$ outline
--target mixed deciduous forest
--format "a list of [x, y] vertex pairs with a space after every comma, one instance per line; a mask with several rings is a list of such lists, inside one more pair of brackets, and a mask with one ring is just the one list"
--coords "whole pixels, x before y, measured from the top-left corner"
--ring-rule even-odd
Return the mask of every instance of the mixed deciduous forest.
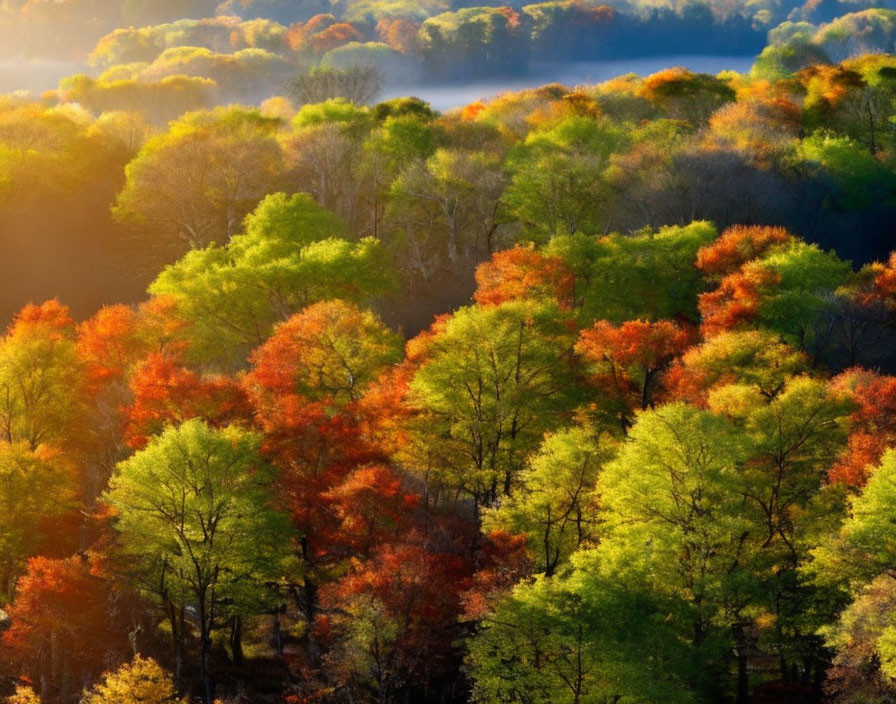
[[[689, 2], [567, 0], [487, 8], [446, 0], [2, 0], [2, 50], [20, 88], [0, 97], [0, 360], [0, 698], [7, 704], [891, 704], [896, 697], [896, 142], [896, 8], [849, 0]], [[703, 74], [681, 66], [574, 87], [555, 83], [489, 96], [440, 113], [421, 95], [382, 100], [384, 88], [526, 76], [537, 66], [674, 54], [755, 55], [752, 71]]]

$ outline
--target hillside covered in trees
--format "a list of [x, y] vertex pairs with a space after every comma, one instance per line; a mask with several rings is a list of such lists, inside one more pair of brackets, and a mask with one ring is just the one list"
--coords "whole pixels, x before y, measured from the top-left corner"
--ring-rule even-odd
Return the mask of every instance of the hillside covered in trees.
[[[896, 700], [896, 60], [896, 10], [854, 2], [559, 2], [481, 8], [460, 2], [234, 0], [217, 2], [3, 1], [0, 28], [15, 59], [86, 62], [51, 91], [0, 96], [0, 315], [8, 325], [0, 340], [0, 700], [8, 704], [888, 704]], [[434, 83], [527, 73], [533, 65], [674, 52], [756, 54], [751, 72], [710, 75], [678, 67], [574, 87], [553, 83], [439, 111], [417, 96], [380, 100], [383, 85], [417, 78]]]

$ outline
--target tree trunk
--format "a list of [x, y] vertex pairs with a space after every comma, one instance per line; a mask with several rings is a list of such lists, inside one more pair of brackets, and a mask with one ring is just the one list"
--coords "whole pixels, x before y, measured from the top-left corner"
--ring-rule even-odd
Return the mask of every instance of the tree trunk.
[[230, 635], [230, 643], [233, 661], [235, 665], [240, 666], [244, 664], [244, 654], [242, 646], [242, 620], [240, 615], [232, 617]]
[[209, 670], [210, 640], [210, 625], [205, 593], [201, 592], [199, 596], [200, 640], [200, 674], [203, 690], [203, 700], [204, 704], [212, 704], [213, 700], [210, 674]]
[[168, 614], [171, 627], [172, 643], [174, 655], [174, 682], [178, 688], [182, 688], [182, 683], [184, 652], [184, 621], [185, 617], [183, 605], [178, 609], [173, 602], [168, 601]]
[[282, 661], [284, 653], [283, 650], [283, 642], [281, 624], [280, 611], [278, 610], [274, 615], [274, 622], [273, 624], [275, 649], [277, 654], [277, 658]]
[[746, 639], [743, 625], [739, 624], [733, 627], [736, 648], [737, 664], [737, 683], [736, 704], [748, 704], [750, 699], [749, 696], [749, 682], [747, 666], [748, 664]]

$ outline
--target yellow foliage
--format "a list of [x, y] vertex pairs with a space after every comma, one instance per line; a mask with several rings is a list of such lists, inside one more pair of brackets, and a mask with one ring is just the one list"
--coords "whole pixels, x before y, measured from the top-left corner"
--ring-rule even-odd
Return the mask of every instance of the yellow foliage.
[[5, 704], [41, 704], [41, 698], [35, 693], [31, 687], [25, 686], [19, 686], [13, 695], [5, 699]]
[[[85, 692], [80, 704], [161, 704], [165, 703], [186, 704], [188, 700], [176, 698], [174, 684], [169, 674], [165, 671], [152, 659], [145, 659], [137, 656], [132, 662], [124, 665], [114, 672], [106, 675], [103, 682], [99, 683], [89, 692]], [[34, 704], [26, 700], [18, 704]]]

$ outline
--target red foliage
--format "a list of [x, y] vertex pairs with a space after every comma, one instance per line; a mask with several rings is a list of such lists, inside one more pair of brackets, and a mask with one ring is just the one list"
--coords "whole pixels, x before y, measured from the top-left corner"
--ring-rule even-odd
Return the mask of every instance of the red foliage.
[[787, 242], [792, 236], [786, 229], [779, 227], [745, 226], [732, 226], [724, 231], [720, 237], [711, 244], [700, 249], [697, 256], [697, 267], [707, 274], [721, 276], [731, 275], [748, 262], [759, 257], [774, 245]]
[[595, 362], [610, 361], [623, 367], [641, 367], [648, 370], [660, 369], [666, 366], [689, 346], [692, 337], [687, 331], [670, 321], [647, 322], [643, 321], [629, 321], [617, 327], [605, 321], [599, 321], [590, 329], [582, 331], [577, 349], [586, 358]]
[[702, 333], [708, 337], [749, 324], [758, 314], [763, 289], [778, 284], [779, 278], [776, 273], [755, 262], [749, 262], [739, 270], [724, 277], [716, 290], [699, 295], [699, 308], [702, 318]]
[[330, 26], [320, 32], [310, 35], [306, 33], [308, 46], [316, 53], [325, 53], [339, 47], [351, 42], [358, 42], [363, 41], [363, 37], [361, 33], [351, 25], [347, 23], [339, 23]]
[[238, 382], [226, 377], [201, 377], [183, 366], [178, 359], [164, 353], [157, 352], [150, 355], [135, 371], [130, 381], [130, 385], [134, 398], [133, 403], [125, 409], [126, 422], [125, 435], [127, 443], [134, 448], [144, 448], [151, 436], [160, 432], [168, 425], [176, 425], [193, 418], [200, 418], [213, 425], [221, 426], [251, 417], [251, 411], [246, 394]]
[[842, 482], [855, 487], [862, 487], [867, 480], [870, 470], [879, 463], [885, 451], [896, 444], [896, 377], [879, 375], [860, 368], [848, 370], [831, 381], [832, 387], [848, 394], [857, 404], [857, 408], [851, 416], [852, 432], [846, 449], [829, 472], [829, 481]]
[[74, 695], [80, 683], [94, 679], [112, 663], [128, 654], [128, 624], [122, 621], [132, 612], [123, 608], [110, 583], [94, 575], [88, 559], [80, 557], [58, 560], [36, 557], [29, 561], [27, 574], [19, 580], [15, 599], [7, 608], [11, 625], [2, 637], [4, 659], [21, 674], [34, 682], [46, 682], [45, 701], [62, 701]]
[[165, 350], [172, 353], [180, 353], [186, 350], [185, 331], [189, 324], [178, 312], [178, 305], [175, 299], [165, 296], [155, 296], [138, 306], [138, 314], [139, 336], [145, 341], [149, 348], [157, 350]]
[[103, 308], [78, 327], [78, 350], [87, 367], [92, 382], [99, 383], [122, 377], [129, 365], [133, 364], [145, 350], [138, 336], [138, 316], [132, 308], [124, 305], [116, 305]]
[[362, 437], [372, 446], [378, 447], [384, 456], [391, 456], [407, 445], [407, 430], [404, 422], [414, 413], [408, 403], [409, 386], [416, 369], [415, 365], [406, 362], [384, 371], [380, 378], [371, 384], [357, 404], [358, 419]]
[[664, 376], [664, 385], [666, 389], [668, 400], [685, 402], [700, 407], [705, 407], [707, 392], [716, 382], [709, 379], [705, 371], [691, 367], [685, 360], [673, 363]]
[[412, 514], [419, 502], [419, 495], [406, 492], [402, 479], [386, 466], [374, 465], [357, 469], [338, 486], [325, 493], [322, 498], [331, 502], [335, 515], [340, 522], [336, 538], [353, 552], [366, 557], [379, 545], [397, 539], [412, 526]]
[[495, 253], [491, 260], [480, 265], [476, 272], [477, 289], [474, 295], [475, 301], [481, 305], [498, 305], [504, 302], [529, 297], [548, 297], [556, 299], [562, 308], [571, 308], [573, 303], [574, 274], [562, 259], [541, 254], [530, 248], [519, 247]]
[[[364, 354], [380, 355], [377, 339], [368, 336], [370, 321], [360, 309], [336, 301], [313, 305], [278, 327], [274, 336], [252, 354], [253, 370], [243, 379], [255, 412], [255, 420], [265, 434], [264, 451], [279, 470], [278, 491], [280, 501], [304, 536], [308, 559], [320, 560], [345, 553], [345, 543], [363, 547], [364, 539], [354, 534], [366, 519], [360, 516], [357, 524], [339, 505], [340, 501], [363, 500], [359, 483], [339, 488], [358, 467], [381, 464], [387, 456], [378, 443], [399, 420], [404, 376], [395, 375], [396, 385], [390, 385], [388, 367], [381, 382], [371, 382], [361, 377], [377, 368]], [[343, 363], [355, 365], [350, 387], [338, 373]], [[347, 340], [358, 347], [344, 354], [358, 354], [346, 360], [338, 350]], [[373, 390], [369, 399], [361, 394], [369, 384]], [[384, 489], [375, 482], [368, 489]]]
[[864, 271], [869, 271], [871, 279], [869, 283], [868, 290], [863, 292], [860, 299], [865, 305], [876, 302], [881, 302], [890, 309], [896, 308], [896, 253], [892, 253], [886, 264], [875, 262], [869, 265]]
[[320, 13], [307, 20], [302, 26], [302, 30], [309, 35], [320, 32], [337, 23], [336, 19], [332, 14], [326, 13]]
[[523, 579], [531, 574], [532, 568], [531, 560], [528, 554], [526, 536], [495, 530], [486, 535], [479, 555], [477, 572], [473, 575], [470, 588], [461, 595], [464, 607], [463, 620], [478, 620], [491, 610], [496, 600]]
[[[429, 552], [415, 541], [396, 545], [386, 545], [376, 551], [371, 559], [357, 564], [339, 581], [322, 589], [322, 601], [325, 608], [344, 611], [356, 603], [363, 612], [366, 605], [375, 605], [369, 613], [375, 624], [389, 623], [392, 639], [385, 630], [381, 635], [390, 642], [376, 654], [383, 682], [421, 681], [439, 674], [440, 669], [451, 667], [453, 634], [457, 634], [460, 605], [459, 593], [466, 585], [471, 563], [455, 555]], [[359, 615], [353, 614], [349, 617], [321, 616], [316, 624], [316, 634], [323, 641], [339, 638], [341, 630], [352, 626]], [[337, 650], [327, 658], [331, 676], [338, 678], [345, 665], [353, 666], [353, 662], [344, 663], [344, 657], [353, 658], [354, 650], [341, 656]]]
[[653, 405], [656, 390], [661, 386], [661, 374], [690, 346], [693, 336], [691, 332], [670, 321], [629, 321], [617, 327], [606, 321], [599, 321], [592, 328], [582, 331], [575, 350], [595, 367], [591, 382], [612, 398], [623, 402], [624, 407], [618, 410], [624, 426], [635, 408], [644, 409]]
[[507, 22], [507, 26], [512, 29], [516, 29], [520, 26], [521, 16], [516, 10], [508, 6], [494, 8], [496, 12], [504, 16]]
[[48, 332], [54, 332], [57, 337], [65, 337], [73, 332], [75, 324], [70, 314], [68, 307], [61, 304], [58, 300], [52, 299], [39, 305], [33, 304], [26, 305], [16, 314], [8, 331], [9, 337], [14, 337], [36, 328], [40, 328]]
[[381, 40], [393, 49], [402, 53], [413, 53], [417, 48], [419, 43], [418, 39], [420, 24], [412, 20], [404, 18], [396, 19], [381, 19], [377, 25], [376, 30]]
[[406, 362], [414, 366], [415, 369], [424, 363], [430, 354], [434, 343], [445, 329], [453, 316], [450, 314], [441, 314], [435, 316], [433, 323], [428, 329], [421, 331], [418, 335], [407, 342], [406, 347]]
[[483, 101], [479, 100], [465, 106], [461, 111], [460, 116], [463, 121], [475, 121], [480, 114], [487, 108]]

